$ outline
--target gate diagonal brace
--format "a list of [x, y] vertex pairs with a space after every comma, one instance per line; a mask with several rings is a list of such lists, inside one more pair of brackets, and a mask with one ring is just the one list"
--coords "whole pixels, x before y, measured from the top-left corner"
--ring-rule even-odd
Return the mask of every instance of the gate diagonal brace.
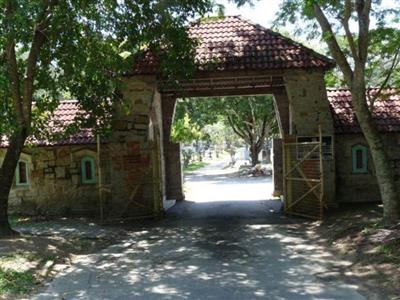
[[319, 144], [317, 145], [312, 149], [297, 163], [296, 164], [295, 166], [291, 168], [287, 174], [288, 175], [292, 172], [301, 164], [309, 157], [310, 157], [313, 152], [319, 147]]
[[287, 209], [288, 210], [290, 209], [302, 200], [308, 195], [312, 192], [316, 193], [314, 191], [316, 188], [321, 186], [321, 183], [319, 183], [315, 185], [309, 190], [298, 199], [290, 205]]
[[[297, 166], [296, 168], [297, 170], [303, 178], [306, 183], [309, 187], [311, 190], [313, 187], [313, 185], [312, 185], [310, 180], [309, 180], [301, 169]], [[320, 195], [315, 191], [314, 190], [314, 194], [319, 200]], [[320, 180], [319, 181], [320, 183]]]

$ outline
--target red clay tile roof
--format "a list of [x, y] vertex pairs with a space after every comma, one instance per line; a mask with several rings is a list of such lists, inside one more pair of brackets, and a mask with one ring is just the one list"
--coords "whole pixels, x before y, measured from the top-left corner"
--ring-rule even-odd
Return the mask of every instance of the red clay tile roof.
[[79, 104], [78, 100], [61, 100], [57, 108], [54, 112], [53, 122], [61, 122], [65, 124], [66, 125], [70, 124], [74, 121], [78, 114], [84, 112], [79, 108]]
[[94, 144], [96, 143], [96, 139], [91, 129], [83, 129], [78, 133], [73, 135], [68, 138], [64, 138], [60, 140], [50, 140], [52, 141], [45, 139], [35, 139], [33, 138], [28, 141], [28, 144], [38, 146], [51, 146], [72, 145], [79, 145]]
[[[57, 109], [53, 113], [49, 121], [48, 126], [53, 134], [61, 133], [70, 125], [78, 121], [76, 119], [86, 113], [80, 108], [78, 100], [61, 100]], [[32, 139], [31, 143], [40, 146], [68, 145], [94, 144], [96, 141], [96, 139], [91, 128], [84, 128], [79, 132], [74, 134], [68, 137], [64, 137], [60, 139], [53, 140], [41, 139]]]
[[[189, 36], [194, 39], [198, 40], [199, 44], [196, 48], [196, 62], [199, 70], [202, 71], [209, 69], [222, 71], [225, 70], [254, 70], [300, 68], [317, 68], [328, 69], [333, 67], [334, 63], [331, 59], [319, 54], [304, 46], [271, 30], [243, 19], [239, 16], [231, 16], [220, 19], [199, 21], [192, 24], [189, 28]], [[134, 74], [151, 74], [156, 73], [157, 69], [158, 61], [151, 53], [147, 52], [142, 59], [137, 62], [134, 67]]]
[[[75, 123], [77, 119], [84, 111], [79, 106], [79, 102], [76, 100], [62, 100], [49, 119], [47, 123], [46, 133], [54, 134], [61, 133], [66, 129], [68, 125]], [[64, 137], [60, 139], [50, 139], [43, 137], [29, 137], [26, 144], [38, 146], [49, 146], [72, 145], [95, 144], [96, 139], [91, 128], [84, 128], [78, 133], [72, 135], [66, 138]], [[7, 139], [4, 136], [0, 141], [0, 147], [7, 147], [8, 145]]]
[[[337, 133], [360, 133], [361, 130], [354, 112], [352, 103], [351, 94], [348, 89], [328, 89], [327, 93], [334, 121], [335, 131]], [[382, 92], [382, 97], [381, 97], [375, 101], [372, 114], [378, 126], [378, 129], [382, 132], [400, 132], [400, 89], [387, 89]], [[368, 90], [369, 95], [373, 95], [379, 90], [375, 89]]]

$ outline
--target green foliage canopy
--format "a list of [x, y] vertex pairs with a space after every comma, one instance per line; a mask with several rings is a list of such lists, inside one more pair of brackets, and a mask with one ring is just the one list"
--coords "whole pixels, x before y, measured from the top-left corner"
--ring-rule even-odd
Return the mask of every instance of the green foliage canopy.
[[176, 119], [172, 128], [171, 133], [171, 140], [175, 142], [190, 143], [193, 141], [200, 140], [203, 136], [202, 132], [200, 130], [198, 125], [191, 122], [190, 118], [188, 113], [185, 113], [183, 117], [183, 118]]
[[[161, 72], [166, 79], [189, 74], [193, 68], [193, 42], [188, 37], [185, 27], [191, 19], [203, 14], [211, 9], [212, 3], [208, 0], [182, 0], [158, 1], [140, 0], [136, 1], [106, 0], [93, 1], [79, 0], [70, 1], [44, 0], [25, 1], [21, 0], [0, 0], [0, 129], [2, 134], [9, 134], [13, 131], [16, 112], [13, 105], [11, 80], [9, 74], [10, 64], [9, 55], [11, 50], [15, 52], [20, 92], [32, 81], [35, 107], [32, 119], [32, 126], [43, 124], [46, 113], [55, 109], [60, 98], [66, 95], [71, 98], [80, 100], [80, 106], [91, 114], [83, 119], [86, 126], [104, 127], [106, 118], [110, 113], [112, 103], [120, 98], [117, 90], [121, 87], [123, 75], [130, 72], [135, 61], [145, 48], [150, 49], [161, 58]], [[39, 35], [42, 42], [38, 51], [34, 78], [27, 78], [27, 70], [30, 63], [29, 58], [35, 45], [35, 36]]]
[[[187, 127], [192, 128], [197, 128], [205, 133], [202, 137], [210, 139], [214, 142], [217, 142], [219, 136], [223, 134], [232, 138], [232, 133], [236, 134], [237, 139], [242, 139], [246, 144], [263, 143], [266, 136], [276, 134], [278, 130], [272, 96], [227, 97], [195, 98], [180, 99], [177, 104], [173, 128], [173, 132], [181, 126], [182, 120], [188, 120]], [[188, 134], [189, 139], [179, 139], [175, 141], [189, 142], [192, 135]], [[231, 128], [231, 130], [223, 130], [220, 128], [223, 123], [225, 127]], [[217, 132], [217, 135], [209, 130]], [[208, 126], [218, 124], [218, 126]]]
[[[332, 29], [332, 32], [343, 54], [350, 65], [354, 67], [354, 54], [358, 52], [354, 50], [360, 41], [356, 33], [355, 25], [359, 22], [355, 12], [355, 6], [362, 2], [366, 3], [370, 1], [357, 1], [315, 0], [286, 0], [282, 2], [275, 23], [276, 26], [282, 26], [287, 23], [300, 24], [303, 26], [296, 26], [295, 33], [308, 36], [310, 38], [316, 38], [320, 37], [323, 41], [328, 41], [330, 37], [328, 33], [321, 34], [321, 29], [317, 21], [313, 4], [317, 3], [329, 21]], [[372, 9], [370, 15], [370, 20], [371, 24], [368, 34], [368, 51], [367, 60], [365, 66], [365, 78], [368, 87], [392, 86], [396, 87], [400, 87], [400, 29], [398, 26], [400, 18], [400, 0], [395, 0], [387, 7], [383, 6], [381, 0], [372, 0], [371, 3]], [[326, 77], [327, 86], [336, 87], [342, 87], [347, 85], [342, 70], [336, 68], [328, 73]]]

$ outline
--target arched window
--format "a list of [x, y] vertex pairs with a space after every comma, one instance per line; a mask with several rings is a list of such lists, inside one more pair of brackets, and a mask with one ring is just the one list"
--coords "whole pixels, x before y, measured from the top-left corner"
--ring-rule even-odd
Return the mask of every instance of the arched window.
[[96, 183], [95, 164], [95, 162], [93, 158], [88, 156], [86, 156], [82, 158], [81, 163], [81, 169], [82, 179], [82, 183], [87, 184], [91, 184]]
[[368, 148], [365, 146], [361, 145], [357, 145], [352, 147], [352, 167], [353, 173], [367, 173], [368, 171]]
[[20, 160], [17, 165], [15, 177], [16, 179], [16, 185], [19, 186], [24, 186], [29, 185], [28, 174], [28, 164], [26, 161]]

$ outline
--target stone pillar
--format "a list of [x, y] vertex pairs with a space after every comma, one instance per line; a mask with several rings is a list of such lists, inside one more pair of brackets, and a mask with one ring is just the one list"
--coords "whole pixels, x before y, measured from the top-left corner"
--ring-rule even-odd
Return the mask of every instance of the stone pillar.
[[282, 139], [273, 139], [273, 183], [274, 187], [273, 196], [278, 197], [282, 195], [283, 193], [283, 158]]
[[279, 89], [281, 90], [274, 91], [274, 103], [275, 111], [281, 137], [285, 135], [289, 134], [290, 121], [289, 110], [289, 103], [288, 96], [285, 89]]
[[288, 96], [285, 89], [281, 89], [274, 92], [274, 103], [277, 121], [281, 138], [273, 140], [273, 183], [274, 187], [273, 196], [278, 197], [283, 194], [283, 167], [282, 138], [289, 134], [290, 128], [290, 124], [289, 101]]
[[318, 135], [318, 128], [321, 124], [323, 135], [334, 135], [333, 121], [327, 97], [323, 72], [288, 71], [284, 78], [287, 93], [289, 101], [290, 121], [290, 134], [296, 135], [311, 136]]
[[171, 96], [163, 96], [162, 99], [163, 125], [163, 144], [165, 164], [165, 172], [166, 192], [166, 196], [168, 200], [175, 200], [179, 201], [184, 200], [183, 185], [183, 176], [181, 163], [180, 144], [178, 143], [174, 143], [170, 141], [170, 135], [173, 118], [175, 109], [176, 98]]
[[162, 201], [161, 195], [155, 195], [155, 188], [159, 182], [160, 178], [155, 178], [154, 171], [155, 164], [160, 162], [154, 160], [153, 151], [157, 151], [155, 143], [149, 139], [150, 113], [154, 96], [156, 91], [156, 84], [155, 77], [151, 76], [135, 76], [125, 80], [126, 85], [122, 91], [123, 97], [122, 102], [115, 105], [113, 120], [113, 131], [110, 140], [110, 159], [111, 195], [109, 201], [108, 216], [113, 217], [142, 216], [153, 216], [159, 213], [159, 211], [155, 211], [159, 201]]
[[[297, 136], [319, 136], [319, 125], [321, 125], [323, 136], [331, 136], [333, 145], [334, 145], [334, 131], [333, 120], [327, 96], [323, 71], [295, 71], [287, 71], [284, 77], [286, 89], [289, 100], [290, 124], [290, 134]], [[336, 196], [335, 163], [334, 150], [331, 158], [324, 159], [323, 163], [324, 167], [324, 192], [325, 202], [329, 205], [334, 205]]]

